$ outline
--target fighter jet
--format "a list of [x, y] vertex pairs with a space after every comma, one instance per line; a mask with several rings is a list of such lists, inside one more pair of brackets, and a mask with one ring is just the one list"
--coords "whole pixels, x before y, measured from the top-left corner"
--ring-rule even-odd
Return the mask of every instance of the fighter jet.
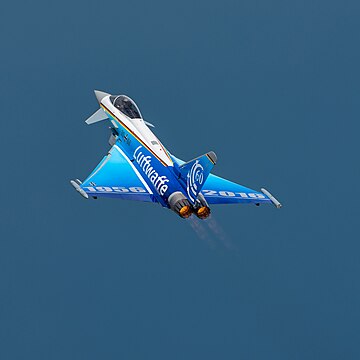
[[274, 204], [278, 209], [282, 206], [279, 201], [266, 190], [256, 191], [217, 176], [211, 173], [217, 160], [215, 153], [211, 151], [188, 162], [184, 162], [170, 153], [150, 129], [153, 125], [144, 120], [138, 107], [132, 99], [125, 95], [113, 95], [96, 90], [95, 94], [100, 107], [95, 113], [85, 121], [89, 125], [101, 121], [105, 121], [109, 124], [111, 132], [109, 142], [111, 149], [86, 179], [82, 182], [78, 179], [70, 181], [71, 185], [86, 199], [90, 198], [107, 197], [129, 200], [157, 203], [164, 207], [172, 210], [182, 218], [187, 219], [193, 214], [202, 220], [210, 216], [210, 205], [222, 204], [247, 203], [258, 205], [265, 204]]

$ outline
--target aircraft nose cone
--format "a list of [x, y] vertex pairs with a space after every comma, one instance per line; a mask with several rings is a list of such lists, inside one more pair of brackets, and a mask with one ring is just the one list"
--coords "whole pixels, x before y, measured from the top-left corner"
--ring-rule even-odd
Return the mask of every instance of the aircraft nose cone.
[[96, 90], [94, 90], [95, 95], [97, 99], [97, 100], [99, 103], [100, 104], [102, 99], [107, 96], [110, 95], [112, 94], [110, 94], [102, 91]]

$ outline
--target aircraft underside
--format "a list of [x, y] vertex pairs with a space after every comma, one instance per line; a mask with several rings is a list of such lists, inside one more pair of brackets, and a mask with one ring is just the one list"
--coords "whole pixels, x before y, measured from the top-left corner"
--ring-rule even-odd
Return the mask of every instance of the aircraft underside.
[[108, 197], [129, 200], [157, 203], [172, 210], [183, 218], [187, 218], [194, 214], [201, 219], [206, 219], [211, 213], [210, 206], [216, 204], [251, 203], [257, 205], [272, 203], [279, 209], [282, 205], [266, 190], [256, 191], [212, 174], [210, 174], [217, 160], [215, 152], [209, 152], [188, 162], [183, 162], [169, 153], [148, 127], [152, 125], [144, 121], [138, 108], [132, 100], [124, 95], [117, 96], [95, 91], [96, 96], [101, 107], [86, 122], [90, 124], [105, 120], [110, 123], [111, 135], [109, 141], [111, 149], [89, 176], [82, 182], [78, 179], [70, 181], [72, 185], [84, 198]]

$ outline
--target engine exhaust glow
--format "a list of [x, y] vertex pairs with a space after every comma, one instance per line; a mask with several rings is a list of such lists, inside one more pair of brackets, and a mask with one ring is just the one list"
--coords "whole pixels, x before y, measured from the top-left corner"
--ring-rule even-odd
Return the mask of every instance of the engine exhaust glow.
[[209, 207], [207, 206], [203, 206], [201, 207], [196, 210], [196, 214], [198, 218], [203, 219], [207, 219], [205, 218], [209, 217], [210, 213], [211, 212]]
[[192, 213], [192, 209], [191, 206], [187, 205], [184, 206], [180, 209], [179, 214], [182, 218], [188, 218], [190, 217]]

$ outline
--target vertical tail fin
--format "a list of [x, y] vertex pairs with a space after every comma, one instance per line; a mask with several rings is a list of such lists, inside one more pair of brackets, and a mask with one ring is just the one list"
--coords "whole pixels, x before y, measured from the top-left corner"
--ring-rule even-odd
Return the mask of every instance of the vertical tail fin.
[[186, 187], [187, 195], [191, 203], [194, 205], [199, 194], [207, 178], [215, 164], [216, 164], [217, 158], [215, 153], [211, 151], [180, 166], [179, 170], [181, 174], [182, 179], [186, 182]]

